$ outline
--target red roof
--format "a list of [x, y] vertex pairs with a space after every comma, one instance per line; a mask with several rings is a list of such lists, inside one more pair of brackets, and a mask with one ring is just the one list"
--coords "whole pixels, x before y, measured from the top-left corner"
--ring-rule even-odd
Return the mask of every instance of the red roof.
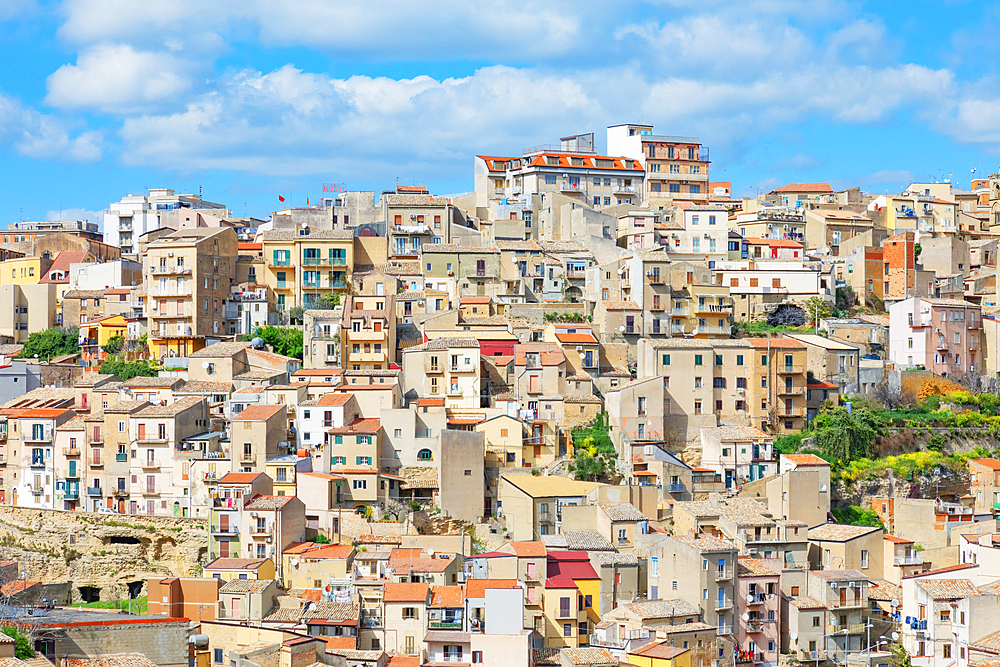
[[[60, 284], [69, 283], [70, 275], [69, 277], [70, 264], [83, 262], [86, 257], [86, 252], [82, 251], [78, 252], [59, 252], [55, 257], [53, 262], [45, 274], [39, 281], [39, 283], [58, 283]], [[52, 281], [49, 277], [53, 271], [60, 271], [64, 272], [64, 278]]]
[[559, 554], [574, 553], [572, 552], [549, 552], [549, 557], [547, 571], [547, 575], [552, 578], [556, 578], [567, 577], [573, 580], [590, 579], [600, 579], [598, 574], [587, 558], [586, 552], [581, 552], [583, 560], [562, 560], [557, 557], [553, 558], [554, 555]]
[[576, 333], [572, 334], [566, 333], [557, 333], [556, 336], [559, 341], [563, 343], [580, 343], [597, 344], [597, 339], [591, 334], [584, 334]]
[[547, 551], [544, 542], [538, 541], [512, 541], [504, 545], [510, 548], [518, 557], [533, 558], [547, 556]]
[[278, 413], [286, 410], [286, 406], [282, 405], [250, 405], [232, 419], [235, 421], [265, 421], [274, 415]]
[[808, 384], [808, 388], [814, 388], [831, 389], [829, 388], [839, 389], [839, 386], [837, 384], [830, 382], [822, 381], [820, 382], [812, 383]]
[[545, 589], [573, 589], [577, 588], [576, 583], [570, 578], [564, 575], [559, 575], [561, 576], [551, 577], [546, 579], [545, 584]]
[[927, 571], [903, 577], [905, 579], [921, 577], [936, 574], [962, 570], [978, 567], [978, 565], [965, 563], [967, 564], [958, 564], [934, 570]]
[[462, 296], [460, 302], [462, 304], [489, 304], [491, 297], [485, 296]]
[[241, 242], [237, 244], [239, 250], [262, 250], [262, 243]]
[[426, 583], [385, 583], [383, 591], [383, 602], [426, 602], [430, 586]]
[[772, 338], [758, 337], [742, 338], [755, 348], [767, 347], [783, 349], [784, 348], [790, 348], [805, 349], [806, 345], [799, 341], [788, 337]]
[[127, 295], [131, 293], [130, 288], [120, 287], [122, 288], [115, 288], [104, 291], [105, 296], [112, 295]]
[[445, 406], [445, 399], [443, 398], [433, 399], [435, 398], [419, 398], [421, 399], [416, 399], [415, 403], [419, 406]]
[[898, 544], [912, 544], [913, 540], [906, 539], [892, 535], [887, 534], [883, 536], [883, 540]]
[[341, 427], [333, 427], [327, 431], [332, 434], [349, 434], [353, 433], [370, 434], [376, 434], [381, 428], [380, 419], [374, 418], [366, 418], [362, 419], [357, 419], [349, 424]]
[[793, 462], [798, 466], [829, 466], [830, 464], [823, 459], [813, 454], [794, 454], [786, 455], [782, 454], [782, 458], [788, 459], [788, 460]]

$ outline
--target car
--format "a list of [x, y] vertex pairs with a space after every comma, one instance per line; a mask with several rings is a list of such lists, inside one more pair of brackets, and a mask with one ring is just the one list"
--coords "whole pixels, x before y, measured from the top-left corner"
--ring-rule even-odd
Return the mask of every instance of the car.
[[97, 511], [97, 513], [108, 514], [117, 514], [119, 513], [115, 510], [111, 508], [104, 507], [100, 507]]

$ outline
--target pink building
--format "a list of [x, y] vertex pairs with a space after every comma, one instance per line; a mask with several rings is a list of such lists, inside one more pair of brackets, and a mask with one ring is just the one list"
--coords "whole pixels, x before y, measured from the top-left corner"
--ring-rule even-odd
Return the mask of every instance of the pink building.
[[747, 557], [739, 557], [737, 569], [736, 618], [738, 626], [736, 653], [736, 662], [769, 667], [774, 667], [778, 664], [780, 631], [780, 612], [779, 608], [780, 574], [760, 560]]
[[962, 300], [912, 297], [889, 306], [890, 327], [889, 332], [890, 360], [904, 367], [923, 365], [925, 369], [946, 377], [961, 378], [967, 371], [982, 371], [982, 320], [979, 306]]

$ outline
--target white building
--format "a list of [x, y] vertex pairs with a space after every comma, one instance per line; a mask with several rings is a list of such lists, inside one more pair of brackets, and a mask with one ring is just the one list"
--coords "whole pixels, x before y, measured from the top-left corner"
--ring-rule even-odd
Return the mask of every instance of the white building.
[[755, 426], [719, 426], [717, 427], [702, 427], [700, 431], [702, 451], [701, 466], [724, 476], [727, 488], [773, 475], [777, 472], [777, 463], [773, 454], [773, 437]]
[[111, 203], [104, 217], [104, 242], [121, 248], [123, 254], [138, 253], [138, 240], [143, 234], [161, 227], [160, 216], [163, 212], [181, 209], [194, 209], [207, 210], [221, 217], [232, 217], [231, 212], [222, 205], [203, 200], [200, 195], [188, 194], [176, 194], [174, 190], [163, 188], [150, 189], [148, 195], [127, 195], [118, 202]]
[[680, 221], [684, 225], [682, 230], [664, 230], [663, 235], [663, 242], [672, 260], [709, 261], [709, 268], [715, 268], [718, 263], [728, 259], [728, 211], [722, 206], [705, 205], [707, 206], [695, 206], [685, 209], [678, 209]]
[[131, 287], [142, 283], [142, 263], [125, 259], [120, 259], [99, 263], [76, 263], [70, 264], [69, 276], [69, 290], [99, 290], [108, 288]]

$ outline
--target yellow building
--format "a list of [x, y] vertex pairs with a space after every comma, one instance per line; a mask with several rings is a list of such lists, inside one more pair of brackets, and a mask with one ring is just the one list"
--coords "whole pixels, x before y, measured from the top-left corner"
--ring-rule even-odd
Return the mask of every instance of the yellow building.
[[548, 578], [546, 579], [542, 605], [545, 622], [544, 634], [547, 647], [573, 647], [586, 646], [595, 627], [600, 621], [601, 587], [600, 577], [586, 556], [578, 556], [575, 552], [565, 551], [561, 552], [549, 552]]
[[303, 230], [274, 230], [265, 232], [262, 241], [262, 250], [266, 266], [263, 277], [263, 284], [272, 289], [276, 295], [279, 312], [297, 306], [312, 308], [321, 296], [346, 293], [354, 260], [353, 232], [349, 230], [318, 230], [302, 235]]
[[639, 667], [691, 667], [691, 649], [673, 646], [666, 642], [654, 642], [628, 652], [628, 662]]
[[270, 458], [265, 461], [265, 472], [273, 481], [273, 495], [280, 496], [297, 496], [297, 477], [298, 469], [304, 460], [309, 460], [294, 454], [285, 454]]
[[14, 259], [10, 259], [0, 262], [0, 285], [21, 284], [37, 284], [46, 274], [53, 261], [52, 259], [37, 257], [25, 257]]
[[79, 334], [82, 359], [90, 366], [98, 366], [108, 355], [103, 348], [113, 336], [120, 335], [124, 338], [127, 332], [127, 323], [123, 315], [115, 315], [80, 324]]
[[285, 588], [322, 588], [327, 585], [329, 579], [342, 580], [333, 584], [334, 588], [343, 588], [343, 593], [349, 593], [351, 573], [356, 552], [352, 545], [304, 543], [292, 543], [282, 554], [282, 568]]
[[274, 561], [269, 558], [223, 558], [219, 557], [207, 564], [204, 569], [204, 577], [217, 578], [227, 582], [238, 579], [269, 580], [275, 579], [276, 571]]
[[489, 468], [517, 467], [523, 465], [523, 458], [524, 430], [522, 422], [509, 415], [498, 415], [477, 424], [474, 430], [484, 433], [486, 449], [485, 466]]

